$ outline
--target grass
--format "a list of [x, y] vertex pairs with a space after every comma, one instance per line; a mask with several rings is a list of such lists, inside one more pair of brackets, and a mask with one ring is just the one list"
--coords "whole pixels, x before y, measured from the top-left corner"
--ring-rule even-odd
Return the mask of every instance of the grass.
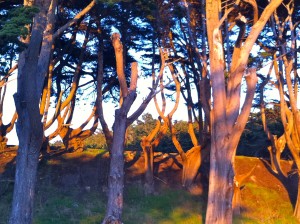
[[[104, 205], [105, 200], [102, 198], [101, 194], [95, 191], [87, 192], [82, 192], [82, 190], [74, 188], [69, 190], [68, 192], [61, 191], [57, 191], [57, 189], [53, 189], [56, 193], [52, 192], [45, 200], [42, 200], [43, 195], [37, 195], [37, 201], [35, 208], [35, 213], [34, 224], [55, 224], [84, 223], [99, 223], [104, 216], [103, 216], [105, 209]], [[40, 198], [40, 202], [38, 201]]]
[[[50, 160], [39, 168], [39, 180], [35, 199], [34, 218], [34, 224], [90, 224], [101, 223], [104, 217], [107, 198], [105, 193], [99, 185], [92, 185], [80, 183], [65, 185], [59, 184], [60, 178], [66, 178], [66, 174], [76, 174], [80, 171], [80, 182], [83, 176], [87, 180], [92, 177], [96, 179], [97, 175], [93, 172], [98, 169], [101, 156], [105, 156], [106, 151], [95, 150], [91, 149], [83, 152], [79, 158], [77, 154], [67, 154], [56, 160]], [[192, 195], [184, 190], [172, 188], [167, 186], [161, 187], [155, 195], [147, 196], [143, 193], [142, 185], [135, 182], [130, 184], [126, 184], [124, 192], [124, 202], [123, 223], [128, 224], [195, 224], [204, 223], [205, 212], [206, 208], [204, 197]], [[233, 224], [295, 224], [299, 222], [293, 217], [293, 209], [289, 201], [283, 198], [279, 191], [269, 188], [261, 186], [257, 183], [251, 182], [246, 182], [242, 192], [242, 213], [240, 217], [234, 217]], [[10, 182], [5, 185], [6, 189], [5, 194], [0, 195], [0, 224], [6, 224], [8, 219], [12, 197], [13, 183]], [[243, 158], [239, 160], [239, 164], [249, 164], [248, 158]], [[87, 175], [88, 171], [93, 175]], [[97, 161], [92, 159], [97, 157]]]
[[[129, 224], [143, 223], [146, 224], [174, 224], [178, 223], [193, 224], [197, 224], [202, 222], [201, 210], [202, 204], [200, 197], [193, 196], [182, 190], [164, 190], [156, 195], [148, 196], [144, 196], [142, 188], [134, 186], [127, 186], [124, 193], [124, 206], [123, 219], [124, 223]], [[58, 189], [57, 187], [44, 185], [39, 187], [35, 199], [34, 224], [74, 224], [72, 223], [93, 224], [99, 223], [104, 219], [106, 200], [106, 195], [99, 190], [95, 189], [88, 192], [75, 187], [68, 190]], [[9, 214], [9, 207], [4, 206], [11, 203], [11, 194], [7, 194], [5, 198], [1, 198], [0, 208], [3, 212], [0, 218], [0, 223], [7, 223], [7, 219]]]
[[170, 190], [165, 189], [157, 195], [149, 196], [144, 196], [141, 188], [133, 187], [126, 191], [125, 198], [124, 223], [132, 224], [139, 223], [156, 224], [154, 223], [168, 224], [179, 223], [195, 224], [201, 223], [202, 219], [201, 211], [202, 203], [200, 196], [193, 196], [185, 191], [181, 190]]
[[[125, 190], [125, 202], [123, 216], [124, 223], [129, 224], [143, 223], [148, 224], [154, 224], [159, 223], [164, 224], [175, 223], [198, 224], [201, 219], [200, 212], [201, 214], [201, 203], [191, 195], [181, 190], [162, 191], [159, 195], [151, 196], [144, 196], [141, 189], [136, 187], [130, 187]], [[103, 194], [96, 191], [82, 193], [80, 189], [73, 189], [68, 192], [58, 192], [52, 193], [51, 197], [40, 203], [36, 203], [34, 224], [63, 224], [80, 223], [87, 224], [100, 223], [104, 217], [106, 199]], [[37, 200], [41, 199], [42, 195], [37, 195]]]
[[[5, 183], [4, 189], [5, 188], [3, 192], [1, 191], [2, 194], [0, 196], [0, 209], [1, 213], [0, 218], [0, 224], [4, 224], [8, 223], [8, 219], [11, 208], [12, 195], [13, 189], [13, 184], [11, 183]], [[4, 182], [0, 183], [3, 186], [0, 186], [3, 189]]]
[[265, 224], [295, 224], [300, 223], [293, 216], [293, 208], [290, 202], [285, 200], [281, 196], [278, 191], [272, 189], [259, 186], [253, 183], [247, 183], [245, 189], [244, 188], [242, 194], [244, 197], [242, 204], [243, 208], [242, 217], [235, 218], [235, 223], [243, 223], [248, 224], [252, 223]]

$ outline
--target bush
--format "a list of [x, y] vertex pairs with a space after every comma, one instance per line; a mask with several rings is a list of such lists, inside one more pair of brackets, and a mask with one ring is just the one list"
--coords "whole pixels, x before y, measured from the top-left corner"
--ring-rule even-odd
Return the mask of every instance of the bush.
[[101, 132], [99, 132], [91, 136], [84, 140], [84, 149], [89, 149], [87, 148], [96, 149], [94, 148], [101, 149], [107, 149], [107, 146], [105, 137], [103, 133]]

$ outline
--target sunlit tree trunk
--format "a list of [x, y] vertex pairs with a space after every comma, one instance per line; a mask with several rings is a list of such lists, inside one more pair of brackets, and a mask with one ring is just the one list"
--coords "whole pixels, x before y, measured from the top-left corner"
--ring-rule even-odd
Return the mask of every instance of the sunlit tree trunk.
[[120, 108], [115, 111], [115, 121], [113, 125], [113, 140], [110, 152], [110, 169], [108, 179], [108, 199], [106, 213], [105, 217], [102, 223], [105, 224], [113, 224], [122, 223], [121, 219], [123, 207], [124, 170], [124, 157], [123, 153], [125, 140], [126, 129], [131, 124], [141, 115], [146, 108], [148, 104], [155, 95], [162, 90], [156, 90], [159, 82], [162, 76], [161, 72], [157, 79], [153, 81], [154, 85], [147, 96], [134, 112], [128, 117], [128, 113], [136, 97], [137, 80], [138, 76], [137, 63], [132, 63], [131, 68], [131, 79], [129, 89], [127, 86], [124, 70], [123, 55], [123, 46], [120, 40], [120, 34], [114, 33], [111, 37], [116, 57], [116, 69], [121, 92]]
[[[276, 39], [277, 43], [285, 43], [279, 45], [278, 49], [280, 53], [278, 58], [275, 53], [273, 62], [280, 96], [280, 104], [281, 118], [284, 129], [284, 135], [277, 139], [275, 135], [274, 139], [272, 156], [273, 160], [273, 167], [280, 177], [288, 176], [283, 174], [279, 162], [281, 153], [286, 143], [293, 158], [295, 166], [297, 167], [298, 183], [298, 192], [296, 202], [294, 206], [294, 216], [300, 221], [300, 171], [299, 173], [300, 163], [299, 149], [300, 147], [300, 139], [299, 135], [300, 131], [300, 116], [298, 106], [298, 91], [299, 78], [297, 74], [297, 53], [296, 28], [298, 23], [293, 21], [293, 15], [296, 5], [294, 1], [283, 2], [286, 17], [283, 20], [276, 12], [273, 14], [271, 26], [273, 34]], [[289, 37], [285, 37], [285, 33], [290, 33]]]
[[[232, 214], [233, 216], [232, 204], [234, 184], [234, 158], [237, 146], [242, 132], [246, 124], [251, 108], [257, 80], [255, 68], [246, 69], [249, 55], [252, 48], [258, 36], [273, 12], [279, 6], [282, 1], [278, 0], [272, 0], [264, 10], [261, 16], [257, 21], [253, 20], [253, 26], [245, 41], [241, 39], [237, 39], [233, 54], [228, 80], [228, 84], [226, 86], [224, 69], [225, 65], [223, 43], [220, 28], [229, 13], [233, 8], [227, 9], [221, 19], [221, 1], [216, 1], [210, 0], [206, 2], [206, 12], [207, 30], [209, 47], [210, 71], [212, 90], [212, 98], [213, 104], [211, 112], [211, 127], [212, 129], [211, 136], [210, 168], [208, 202], [206, 216], [206, 224], [216, 223], [220, 224], [224, 223], [232, 223]], [[247, 94], [242, 109], [240, 105], [241, 82], [243, 77], [245, 77], [247, 86]], [[238, 0], [235, 4], [239, 4]]]
[[[153, 194], [154, 192], [154, 176], [153, 172], [154, 154], [155, 142], [154, 144], [153, 140], [161, 128], [161, 121], [157, 120], [155, 128], [150, 132], [148, 136], [143, 136], [141, 140], [141, 146], [144, 153], [144, 174], [145, 178], [144, 183], [144, 190], [145, 194]], [[158, 137], [154, 140], [158, 144], [160, 140], [158, 135]], [[164, 136], [161, 133], [160, 136]]]
[[132, 74], [131, 87], [129, 92], [126, 82], [124, 70], [123, 57], [123, 46], [120, 40], [120, 34], [114, 33], [112, 36], [112, 43], [115, 51], [116, 59], [116, 68], [119, 82], [120, 86], [121, 94], [120, 98], [122, 98], [120, 108], [115, 111], [115, 120], [113, 126], [113, 138], [112, 145], [110, 151], [110, 167], [108, 179], [108, 199], [106, 213], [105, 217], [102, 223], [105, 224], [113, 224], [121, 223], [123, 207], [123, 199], [124, 177], [124, 148], [126, 131], [128, 124], [128, 113], [136, 97], [137, 66], [137, 63], [133, 63]]

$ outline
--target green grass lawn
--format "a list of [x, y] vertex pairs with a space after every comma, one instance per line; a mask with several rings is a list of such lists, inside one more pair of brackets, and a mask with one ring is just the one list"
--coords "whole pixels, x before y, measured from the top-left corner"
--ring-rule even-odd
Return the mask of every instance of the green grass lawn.
[[[132, 187], [128, 187], [125, 191], [125, 201], [123, 217], [124, 223], [132, 224], [141, 223], [153, 224], [160, 223], [165, 224], [170, 223], [187, 223], [194, 224], [201, 222], [201, 202], [186, 192], [179, 190], [171, 190], [164, 191], [157, 195], [153, 196], [145, 196], [140, 188]], [[48, 199], [39, 202], [38, 200], [43, 196], [38, 194], [35, 212], [34, 224], [52, 224], [85, 223], [89, 224], [96, 223], [100, 223], [104, 217], [105, 211], [106, 198], [104, 194], [94, 191], [86, 192], [82, 192], [78, 189], [74, 189], [67, 192], [60, 192], [52, 193]]]
[[[165, 189], [155, 195], [149, 196], [144, 195], [141, 187], [133, 186], [127, 186], [125, 190], [123, 220], [124, 224], [182, 224], [195, 224], [204, 223], [205, 205], [201, 196], [194, 196], [183, 190]], [[34, 218], [34, 224], [64, 224], [79, 223], [86, 224], [101, 223], [105, 213], [106, 198], [105, 193], [95, 189], [89, 191], [81, 189], [75, 187], [68, 190], [64, 189], [59, 189], [52, 186], [40, 186], [36, 196]], [[248, 224], [252, 223], [279, 224], [295, 224], [299, 222], [292, 216], [292, 209], [291, 204], [282, 200], [276, 191], [262, 188], [251, 183], [247, 188], [247, 194], [252, 194], [252, 201], [247, 201], [243, 203], [248, 205], [244, 209], [241, 217], [235, 217], [234, 224], [243, 223]], [[12, 193], [9, 193], [1, 197], [0, 209], [3, 213], [0, 217], [0, 223], [7, 223], [7, 219], [9, 214]]]
[[[127, 186], [125, 190], [123, 220], [127, 224], [132, 224], [143, 223], [152, 224], [162, 223], [160, 224], [176, 223], [197, 224], [202, 222], [202, 208], [203, 204], [200, 196], [194, 196], [183, 190], [177, 190], [165, 189], [153, 196], [144, 196], [142, 188], [134, 186]], [[106, 201], [106, 194], [96, 189], [88, 191], [80, 189], [75, 187], [69, 190], [61, 189], [51, 186], [40, 186], [36, 195], [34, 217], [34, 224], [62, 224], [81, 223], [85, 224], [100, 223], [104, 217]], [[1, 198], [0, 208], [3, 212], [0, 218], [0, 223], [7, 223], [8, 216], [10, 211], [10, 207], [12, 195], [13, 194], [9, 193]]]
[[[75, 224], [80, 223], [84, 224], [101, 223], [104, 217], [106, 204], [107, 200], [105, 187], [98, 187], [95, 185], [91, 187], [84, 185], [61, 185], [52, 179], [62, 174], [59, 172], [70, 172], [77, 173], [79, 168], [89, 164], [89, 168], [96, 168], [99, 161], [91, 160], [93, 157], [101, 158], [97, 155], [106, 155], [106, 151], [89, 150], [83, 153], [80, 160], [77, 155], [65, 155], [58, 160], [54, 161], [50, 160], [39, 168], [39, 179], [35, 198], [34, 219], [34, 224]], [[142, 183], [139, 181], [127, 183], [124, 190], [124, 200], [123, 223], [128, 224], [197, 224], [204, 223], [206, 208], [205, 200], [206, 196], [193, 195], [183, 189], [172, 188], [166, 184], [159, 187], [155, 195], [146, 196], [143, 192]], [[264, 187], [252, 182], [246, 182], [242, 192], [242, 213], [240, 217], [234, 217], [233, 223], [240, 224], [260, 223], [271, 224], [295, 224], [299, 223], [293, 216], [293, 208], [290, 202], [281, 195], [280, 191]], [[6, 224], [10, 213], [13, 187], [13, 181], [8, 182], [1, 182], [1, 192], [5, 192], [0, 195], [0, 224]], [[91, 172], [92, 176], [94, 170], [87, 169], [79, 171]], [[245, 162], [250, 163], [245, 157]]]

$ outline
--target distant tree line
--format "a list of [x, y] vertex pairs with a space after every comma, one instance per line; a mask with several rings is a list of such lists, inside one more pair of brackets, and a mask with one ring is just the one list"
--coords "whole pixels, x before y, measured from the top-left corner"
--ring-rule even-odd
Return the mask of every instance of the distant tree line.
[[[268, 139], [264, 131], [260, 112], [254, 112], [250, 114], [249, 120], [242, 134], [237, 151], [237, 155], [241, 155], [248, 156], [268, 158], [271, 156], [266, 148], [272, 144]], [[141, 121], [139, 120], [134, 124], [128, 127], [125, 148], [126, 150], [141, 151], [140, 143], [143, 136], [147, 134], [148, 130], [152, 130], [155, 126], [156, 119], [153, 118], [151, 114], [144, 114]], [[273, 108], [267, 109], [266, 113], [268, 118], [268, 125], [270, 130], [274, 135], [281, 136], [284, 132], [280, 116], [280, 112], [278, 106]], [[174, 125], [177, 130], [178, 138], [185, 150], [186, 151], [192, 147], [192, 143], [189, 137], [187, 122], [179, 120]], [[93, 135], [84, 140], [85, 148], [108, 149], [105, 140], [104, 134], [100, 130]], [[177, 151], [172, 142], [170, 132], [168, 131], [155, 151], [168, 153]], [[287, 150], [283, 158], [287, 159], [291, 159], [290, 154]]]

